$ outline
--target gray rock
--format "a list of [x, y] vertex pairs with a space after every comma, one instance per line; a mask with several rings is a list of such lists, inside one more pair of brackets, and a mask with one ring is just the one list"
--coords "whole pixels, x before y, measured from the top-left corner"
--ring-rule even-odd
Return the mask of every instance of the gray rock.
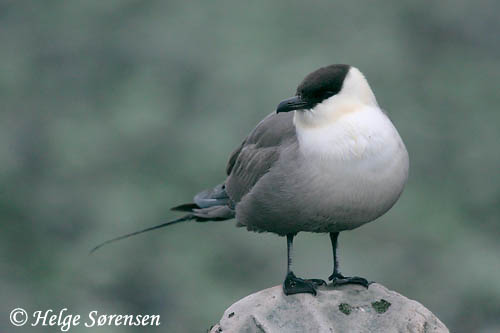
[[282, 287], [278, 286], [264, 290], [248, 296], [235, 303], [226, 310], [219, 323], [211, 329], [210, 333], [231, 332], [369, 332], [416, 332], [420, 333], [449, 332], [445, 325], [433, 314], [421, 304], [386, 288], [380, 284], [372, 283], [368, 289], [355, 285], [348, 285], [334, 288], [329, 286], [319, 288], [317, 296], [302, 294], [287, 296], [283, 294]]

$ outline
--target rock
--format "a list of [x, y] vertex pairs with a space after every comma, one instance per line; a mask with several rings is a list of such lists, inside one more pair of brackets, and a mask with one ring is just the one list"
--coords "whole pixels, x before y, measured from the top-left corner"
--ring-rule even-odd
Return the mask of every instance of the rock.
[[445, 325], [432, 313], [420, 303], [409, 299], [374, 282], [368, 289], [355, 285], [349, 285], [337, 287], [328, 286], [319, 288], [317, 296], [313, 296], [309, 294], [301, 294], [285, 296], [280, 285], [248, 296], [235, 303], [226, 310], [219, 323], [211, 329], [210, 333], [233, 332], [349, 332], [415, 332], [422, 333], [449, 332]]

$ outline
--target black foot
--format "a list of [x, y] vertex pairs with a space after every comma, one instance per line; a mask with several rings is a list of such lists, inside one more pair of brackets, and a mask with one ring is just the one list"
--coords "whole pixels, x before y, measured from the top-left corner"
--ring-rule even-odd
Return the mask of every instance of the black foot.
[[326, 286], [327, 284], [324, 280], [320, 279], [306, 279], [305, 281], [313, 283], [314, 286], [317, 287], [322, 286], [322, 285]]
[[289, 295], [301, 293], [309, 293], [316, 296], [316, 288], [322, 285], [326, 285], [326, 281], [319, 279], [303, 279], [296, 277], [293, 272], [289, 272], [287, 275], [285, 280], [283, 284], [283, 290], [285, 295]]
[[344, 277], [342, 274], [338, 273], [333, 273], [328, 279], [332, 282], [333, 286], [336, 286], [348, 284], [356, 284], [364, 286], [366, 288], [368, 288], [371, 282], [368, 282], [365, 278], [359, 277]]

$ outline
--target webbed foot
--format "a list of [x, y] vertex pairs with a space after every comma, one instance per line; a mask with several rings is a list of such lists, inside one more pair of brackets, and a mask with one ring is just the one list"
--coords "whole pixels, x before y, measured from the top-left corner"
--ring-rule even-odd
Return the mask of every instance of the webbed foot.
[[371, 282], [369, 282], [364, 278], [355, 276], [353, 277], [344, 277], [342, 274], [338, 273], [333, 273], [328, 279], [332, 282], [333, 286], [336, 286], [348, 284], [356, 284], [364, 286], [366, 288], [368, 288]]
[[285, 295], [289, 295], [301, 293], [309, 293], [316, 296], [316, 288], [322, 285], [326, 285], [326, 281], [319, 279], [304, 279], [296, 277], [293, 272], [289, 272], [287, 275], [283, 284], [283, 290]]

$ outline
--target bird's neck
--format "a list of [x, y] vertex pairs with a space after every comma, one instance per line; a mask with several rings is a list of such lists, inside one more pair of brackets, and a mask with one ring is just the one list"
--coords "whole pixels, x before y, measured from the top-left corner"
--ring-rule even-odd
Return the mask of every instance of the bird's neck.
[[367, 105], [374, 106], [378, 106], [375, 96], [371, 88], [363, 74], [356, 68], [352, 67], [345, 79], [341, 90], [337, 96], [341, 99], [353, 99]]
[[338, 95], [332, 97], [328, 100], [316, 105], [312, 110], [295, 111], [294, 122], [297, 129], [304, 128], [319, 128], [329, 126], [350, 114], [361, 111], [366, 107], [372, 107], [379, 108], [375, 100], [369, 100], [367, 103], [357, 98], [353, 98], [348, 95]]
[[371, 106], [361, 103], [347, 100], [338, 104], [334, 112], [319, 112], [312, 115], [310, 111], [302, 112], [297, 110], [294, 120], [298, 140], [300, 149], [305, 155], [312, 157], [342, 159], [360, 158], [371, 149], [375, 148], [372, 143], [374, 139], [379, 137], [388, 130], [392, 126], [381, 110], [376, 106]]

